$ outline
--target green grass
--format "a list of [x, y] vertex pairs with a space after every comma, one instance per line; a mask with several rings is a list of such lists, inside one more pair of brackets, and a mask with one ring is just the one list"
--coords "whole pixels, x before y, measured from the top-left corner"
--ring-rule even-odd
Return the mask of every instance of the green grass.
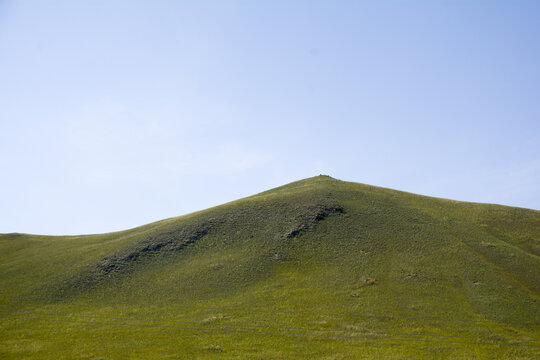
[[319, 176], [290, 184], [201, 212], [165, 220], [123, 232], [97, 235], [55, 237], [20, 234], [0, 234], [0, 359], [405, 359], [418, 358], [465, 359], [484, 358], [527, 359], [540, 358], [540, 211], [501, 206], [459, 202], [422, 196]]

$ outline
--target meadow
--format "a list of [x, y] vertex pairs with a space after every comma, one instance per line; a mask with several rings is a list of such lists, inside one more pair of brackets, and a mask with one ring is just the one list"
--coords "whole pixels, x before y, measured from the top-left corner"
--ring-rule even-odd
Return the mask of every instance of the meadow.
[[75, 236], [45, 236], [13, 233], [0, 235], [0, 358], [5, 359], [434, 359], [527, 359], [540, 358], [540, 211], [519, 208], [445, 200], [317, 176], [206, 210], [115, 233]]

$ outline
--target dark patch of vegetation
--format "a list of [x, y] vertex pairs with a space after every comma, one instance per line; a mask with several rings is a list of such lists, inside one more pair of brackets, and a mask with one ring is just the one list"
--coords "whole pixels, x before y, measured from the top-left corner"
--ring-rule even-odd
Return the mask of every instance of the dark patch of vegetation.
[[321, 203], [304, 205], [299, 210], [296, 219], [297, 223], [282, 236], [287, 239], [288, 239], [300, 236], [304, 233], [312, 230], [316, 227], [317, 223], [334, 214], [342, 214], [345, 212], [344, 207], [338, 204], [326, 201]]
[[[265, 222], [279, 232], [280, 226], [272, 218], [281, 217], [285, 222], [283, 226], [288, 222], [296, 223], [285, 233], [279, 237], [287, 240], [313, 230], [319, 222], [334, 214], [341, 214], [345, 212], [344, 208], [336, 202], [318, 194], [314, 198], [304, 202], [284, 202], [279, 205], [282, 212], [277, 214], [273, 213], [274, 209], [270, 207], [248, 205], [240, 206], [230, 211], [215, 214], [209, 217], [203, 217], [196, 221], [183, 223], [174, 227], [144, 236], [130, 246], [100, 260], [91, 268], [83, 271], [76, 276], [66, 281], [59, 291], [55, 291], [55, 298], [59, 293], [65, 295], [74, 292], [88, 291], [100, 283], [113, 279], [120, 275], [134, 272], [142, 265], [156, 259], [180, 253], [196, 243], [212, 232], [218, 237], [223, 236], [223, 242], [231, 241], [229, 235], [231, 229], [249, 229], [252, 225], [254, 219]], [[268, 247], [277, 251], [268, 255], [272, 262], [282, 262], [287, 260], [287, 255], [282, 253], [283, 244], [276, 243]], [[211, 268], [215, 271], [222, 269], [222, 264], [212, 264]]]
[[143, 237], [132, 245], [114, 254], [105, 257], [100, 260], [91, 268], [80, 273], [76, 276], [66, 281], [55, 293], [55, 297], [69, 294], [75, 292], [88, 291], [100, 283], [115, 277], [116, 274], [126, 274], [136, 270], [139, 264], [149, 263], [153, 258], [162, 257], [180, 252], [201, 239], [220, 224], [226, 220], [222, 218], [210, 218], [191, 223], [178, 225], [164, 231], [153, 233]]
[[207, 235], [210, 230], [222, 221], [217, 219], [211, 219], [199, 223], [180, 226], [172, 230], [167, 231], [152, 235], [142, 241], [133, 249], [102, 259], [96, 266], [94, 273], [101, 275], [107, 275], [113, 272], [120, 271], [126, 267], [130, 263], [140, 260], [146, 256], [152, 256], [160, 253], [180, 251]]

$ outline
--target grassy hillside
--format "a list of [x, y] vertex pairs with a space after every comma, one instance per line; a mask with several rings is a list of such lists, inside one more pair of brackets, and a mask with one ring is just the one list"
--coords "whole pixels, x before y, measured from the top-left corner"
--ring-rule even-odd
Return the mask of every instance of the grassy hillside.
[[98, 235], [56, 237], [18, 234], [0, 234], [0, 359], [336, 359], [485, 358], [530, 359], [540, 357], [540, 211], [437, 199], [319, 176], [286, 185], [263, 193], [200, 212], [166, 220], [122, 232]]

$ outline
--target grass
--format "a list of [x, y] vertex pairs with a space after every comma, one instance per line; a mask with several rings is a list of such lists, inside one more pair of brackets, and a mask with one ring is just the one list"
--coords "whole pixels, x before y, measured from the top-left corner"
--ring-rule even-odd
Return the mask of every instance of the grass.
[[0, 358], [13, 359], [337, 359], [406, 359], [415, 358], [468, 359], [481, 358], [530, 359], [540, 357], [540, 212], [503, 206], [459, 202], [422, 196], [319, 176], [293, 183], [201, 212], [165, 220], [123, 232], [97, 235], [57, 237], [18, 234], [0, 234]]

